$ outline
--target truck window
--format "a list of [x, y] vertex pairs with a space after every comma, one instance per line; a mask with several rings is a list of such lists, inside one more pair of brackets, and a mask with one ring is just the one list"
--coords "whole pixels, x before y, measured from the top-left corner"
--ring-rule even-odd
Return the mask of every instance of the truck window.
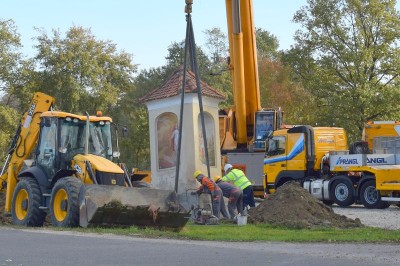
[[276, 136], [268, 140], [268, 149], [266, 155], [269, 156], [274, 156], [278, 155], [285, 154], [286, 138], [283, 136]]

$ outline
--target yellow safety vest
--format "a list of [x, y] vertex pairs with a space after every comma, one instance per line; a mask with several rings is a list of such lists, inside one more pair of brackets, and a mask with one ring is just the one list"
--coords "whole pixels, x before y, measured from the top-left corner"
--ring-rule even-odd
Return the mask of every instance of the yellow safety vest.
[[251, 183], [245, 175], [244, 172], [238, 169], [232, 169], [230, 172], [223, 177], [222, 178], [223, 181], [227, 182], [231, 182], [236, 186], [243, 190], [247, 187], [251, 185]]

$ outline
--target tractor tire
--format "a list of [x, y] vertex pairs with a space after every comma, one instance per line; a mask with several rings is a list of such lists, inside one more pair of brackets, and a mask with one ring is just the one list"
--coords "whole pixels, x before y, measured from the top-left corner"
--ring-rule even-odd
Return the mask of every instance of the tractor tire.
[[360, 192], [360, 198], [361, 202], [364, 206], [365, 207], [369, 209], [383, 209], [389, 207], [390, 203], [381, 200], [380, 192], [376, 190], [376, 187], [375, 180], [369, 180], [364, 183], [361, 187]]
[[78, 178], [69, 176], [70, 177], [64, 177], [57, 181], [52, 190], [50, 204], [50, 213], [52, 225], [56, 227], [75, 227], [79, 226], [79, 195], [83, 184]]
[[43, 226], [46, 214], [43, 210], [39, 208], [42, 202], [42, 196], [39, 185], [35, 179], [31, 178], [22, 178], [17, 184], [14, 191], [12, 201], [12, 223], [16, 225], [36, 227]]
[[342, 207], [346, 207], [349, 206], [354, 203], [353, 187], [350, 181], [345, 179], [340, 179], [335, 181], [334, 181], [330, 189], [330, 198], [333, 199], [334, 203]]

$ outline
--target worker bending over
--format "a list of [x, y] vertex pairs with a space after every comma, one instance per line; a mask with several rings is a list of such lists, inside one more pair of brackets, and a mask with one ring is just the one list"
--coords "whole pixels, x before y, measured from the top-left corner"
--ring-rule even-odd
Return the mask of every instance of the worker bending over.
[[235, 218], [235, 211], [236, 209], [238, 214], [241, 214], [243, 210], [243, 192], [240, 188], [235, 186], [232, 184], [222, 181], [221, 177], [219, 176], [215, 176], [214, 181], [220, 188], [224, 197], [228, 198], [228, 209], [230, 216], [231, 220]]
[[212, 205], [213, 215], [219, 218], [221, 206], [221, 203], [223, 203], [222, 192], [220, 188], [216, 185], [214, 181], [207, 177], [203, 175], [199, 170], [194, 173], [194, 177], [201, 185], [193, 194], [207, 193], [211, 194], [212, 200]]
[[243, 209], [247, 208], [247, 206], [254, 207], [255, 207], [255, 203], [254, 199], [253, 188], [249, 179], [245, 176], [244, 172], [238, 169], [232, 168], [234, 167], [230, 164], [225, 164], [224, 168], [225, 174], [222, 178], [223, 181], [232, 183], [243, 191]]

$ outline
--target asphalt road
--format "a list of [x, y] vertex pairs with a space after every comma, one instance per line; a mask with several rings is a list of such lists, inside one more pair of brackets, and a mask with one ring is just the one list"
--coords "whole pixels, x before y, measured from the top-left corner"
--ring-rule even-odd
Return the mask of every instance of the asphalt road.
[[55, 265], [143, 265], [149, 266], [160, 265], [261, 265], [326, 265], [356, 266], [361, 265], [400, 265], [399, 244], [338, 244], [330, 243], [308, 244], [279, 243], [275, 242], [243, 242], [237, 243], [159, 239], [147, 239], [130, 236], [103, 235], [39, 229], [14, 229], [6, 227], [0, 227], [0, 238], [1, 242], [0, 255], [0, 264], [9, 266], [18, 265], [40, 266]]

